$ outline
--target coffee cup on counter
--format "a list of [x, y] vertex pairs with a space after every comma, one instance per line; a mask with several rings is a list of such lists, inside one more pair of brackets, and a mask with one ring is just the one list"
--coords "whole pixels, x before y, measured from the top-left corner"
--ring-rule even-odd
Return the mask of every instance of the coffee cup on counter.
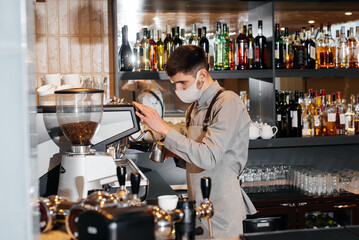
[[63, 76], [64, 84], [66, 85], [70, 85], [75, 88], [79, 88], [82, 87], [83, 83], [83, 77], [79, 74], [68, 74]]
[[37, 92], [39, 96], [39, 104], [42, 106], [51, 106], [55, 105], [55, 100], [54, 91], [56, 90], [56, 86], [52, 85], [53, 84], [50, 84], [39, 87], [37, 90]]
[[43, 77], [45, 85], [51, 85], [56, 86], [56, 87], [61, 85], [61, 75], [57, 73], [58, 74], [47, 74], [43, 76], [45, 77]]
[[162, 195], [157, 198], [158, 200], [158, 206], [165, 211], [170, 211], [176, 209], [177, 204], [178, 200], [178, 196], [176, 195]]
[[256, 124], [252, 122], [251, 123], [249, 129], [249, 138], [250, 140], [254, 140], [261, 136], [260, 132], [261, 132], [260, 126], [259, 126]]
[[[268, 125], [265, 123], [261, 126], [261, 133], [260, 135], [262, 139], [270, 139], [275, 136], [276, 132], [277, 134], [278, 128], [276, 126], [272, 126]], [[274, 129], [274, 133], [273, 131]]]

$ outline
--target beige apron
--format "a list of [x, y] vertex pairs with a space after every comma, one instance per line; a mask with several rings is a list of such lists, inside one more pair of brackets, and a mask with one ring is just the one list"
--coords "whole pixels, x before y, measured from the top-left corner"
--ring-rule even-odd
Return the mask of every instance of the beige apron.
[[[210, 199], [214, 207], [214, 214], [212, 218], [212, 226], [214, 238], [228, 238], [239, 237], [239, 235], [243, 233], [242, 221], [246, 218], [246, 215], [256, 214], [255, 208], [248, 196], [242, 189], [239, 184], [239, 180], [237, 179], [238, 173], [235, 173], [226, 163], [225, 159], [224, 159], [211, 170], [205, 170], [190, 163], [186, 162], [186, 167], [188, 191], [189, 200], [195, 200], [198, 206], [203, 199], [200, 186], [200, 179], [204, 176], [210, 177], [212, 181], [212, 185]], [[187, 136], [197, 142], [201, 142], [206, 133], [203, 130], [203, 126], [189, 126]], [[205, 221], [203, 225], [208, 227]]]

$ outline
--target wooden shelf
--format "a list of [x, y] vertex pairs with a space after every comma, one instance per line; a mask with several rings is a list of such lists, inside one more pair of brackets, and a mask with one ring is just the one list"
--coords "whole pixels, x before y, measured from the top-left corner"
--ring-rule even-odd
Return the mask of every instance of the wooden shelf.
[[359, 135], [354, 136], [328, 136], [318, 137], [296, 138], [281, 138], [267, 139], [269, 140], [264, 139], [250, 140], [249, 149], [257, 149], [280, 148], [286, 148], [309, 147], [321, 146], [344, 145], [359, 145]]

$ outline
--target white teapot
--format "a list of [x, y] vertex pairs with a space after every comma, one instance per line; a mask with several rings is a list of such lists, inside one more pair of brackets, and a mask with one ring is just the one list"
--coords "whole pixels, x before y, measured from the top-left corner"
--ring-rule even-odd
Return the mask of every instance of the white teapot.
[[254, 140], [258, 138], [260, 135], [260, 127], [256, 124], [252, 122], [250, 123], [249, 132], [249, 138], [250, 140]]
[[[276, 126], [272, 126], [268, 125], [265, 123], [264, 123], [261, 128], [261, 138], [264, 139], [270, 139], [277, 133], [278, 129]], [[273, 130], [273, 129], [275, 129], [274, 133]]]

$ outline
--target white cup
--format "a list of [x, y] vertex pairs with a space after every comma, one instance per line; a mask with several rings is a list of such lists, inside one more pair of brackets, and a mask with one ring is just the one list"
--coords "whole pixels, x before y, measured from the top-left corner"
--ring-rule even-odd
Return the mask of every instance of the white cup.
[[46, 74], [45, 76], [44, 74], [44, 79], [45, 85], [52, 85], [56, 86], [56, 87], [61, 85], [61, 75], [59, 74]]
[[[276, 126], [272, 126], [268, 125], [266, 123], [262, 125], [261, 132], [261, 138], [264, 139], [270, 139], [277, 133], [278, 129]], [[273, 130], [273, 129], [275, 129], [274, 133]]]
[[82, 87], [83, 81], [83, 77], [78, 74], [68, 74], [63, 76], [64, 84], [66, 85], [70, 85], [75, 88], [79, 88]]
[[39, 96], [39, 104], [42, 106], [51, 106], [55, 105], [55, 97], [54, 92], [56, 87], [53, 85], [46, 85], [39, 87], [37, 90], [37, 92]]
[[163, 195], [158, 197], [158, 206], [165, 211], [170, 211], [176, 209], [178, 200], [178, 196], [176, 195]]

